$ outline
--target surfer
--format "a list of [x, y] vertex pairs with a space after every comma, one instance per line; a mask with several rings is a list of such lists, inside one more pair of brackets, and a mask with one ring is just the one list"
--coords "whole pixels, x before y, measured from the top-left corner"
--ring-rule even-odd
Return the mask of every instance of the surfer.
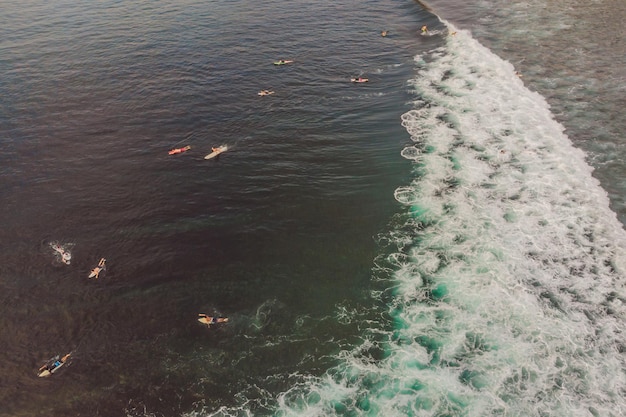
[[260, 96], [264, 96], [274, 94], [274, 91], [268, 90], [262, 90], [257, 94]]
[[366, 78], [360, 77], [356, 78], [351, 78], [351, 82], [356, 83], [362, 83], [370, 81]]
[[91, 270], [89, 277], [89, 278], [93, 278], [98, 279], [101, 272], [106, 269], [106, 268], [105, 264], [106, 260], [105, 258], [101, 258], [98, 264], [95, 268]]
[[57, 243], [52, 245], [53, 250], [56, 251], [59, 255], [62, 262], [68, 265], [70, 264], [71, 258], [71, 254], [70, 252], [65, 250], [60, 244]]
[[274, 65], [283, 65], [288, 64], [294, 62], [291, 60], [284, 60], [282, 59], [275, 62], [274, 61]]
[[45, 377], [50, 375], [53, 373], [66, 363], [70, 356], [71, 352], [61, 358], [57, 355], [46, 362], [43, 366], [39, 368], [38, 377]]
[[199, 321], [204, 324], [206, 324], [209, 329], [211, 325], [215, 324], [219, 324], [228, 322], [229, 319], [226, 317], [217, 317], [209, 316], [205, 314], [201, 313], [198, 314], [199, 318], [198, 321]]
[[425, 35], [429, 33], [427, 25], [424, 25], [421, 27], [421, 31], [422, 35]]
[[383, 30], [381, 33], [382, 38], [383, 37], [386, 37], [388, 33], [388, 32], [387, 30]]
[[185, 152], [190, 149], [191, 149], [191, 146], [187, 145], [187, 146], [180, 148], [176, 148], [169, 151], [168, 152], [169, 155], [172, 155], [181, 153]]

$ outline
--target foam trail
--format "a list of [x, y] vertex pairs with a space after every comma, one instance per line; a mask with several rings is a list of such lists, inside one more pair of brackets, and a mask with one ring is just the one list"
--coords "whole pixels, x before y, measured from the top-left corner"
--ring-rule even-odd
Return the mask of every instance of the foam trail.
[[[277, 416], [371, 415], [398, 416], [488, 415], [527, 416], [626, 415], [626, 384], [624, 351], [626, 347], [625, 236], [606, 195], [592, 175], [582, 152], [573, 147], [541, 96], [526, 89], [510, 64], [500, 59], [462, 30], [454, 36], [449, 36], [446, 48], [416, 58], [419, 73], [410, 84], [416, 96], [413, 108], [401, 118], [414, 143], [402, 151], [402, 155], [414, 162], [414, 181], [396, 190], [394, 198], [407, 206], [407, 213], [396, 220], [388, 238], [398, 248], [387, 257], [385, 268], [391, 267], [389, 282], [394, 292], [389, 311], [395, 326], [394, 330], [373, 329], [363, 345], [340, 356], [340, 365], [321, 379], [311, 378], [279, 397]], [[384, 350], [380, 357], [371, 356], [372, 347]]]

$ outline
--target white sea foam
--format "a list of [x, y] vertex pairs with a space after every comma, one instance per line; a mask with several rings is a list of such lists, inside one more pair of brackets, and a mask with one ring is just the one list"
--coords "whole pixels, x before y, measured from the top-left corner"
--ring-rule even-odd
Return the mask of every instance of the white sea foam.
[[[399, 397], [374, 399], [388, 415], [414, 414], [433, 415], [450, 412], [466, 415], [620, 415], [626, 411], [623, 349], [626, 341], [624, 335], [624, 233], [581, 152], [573, 147], [560, 125], [553, 120], [543, 97], [525, 88], [511, 65], [498, 58], [463, 31], [448, 41], [446, 52], [415, 60], [422, 66], [412, 85], [418, 97], [414, 109], [403, 116], [403, 123], [416, 145], [405, 148], [402, 155], [416, 162], [417, 179], [396, 191], [396, 199], [411, 208], [407, 224], [413, 224], [420, 243], [403, 252], [411, 257], [398, 263], [395, 277], [399, 283], [393, 312], [402, 326], [397, 332], [401, 344], [390, 344], [389, 358], [381, 364], [381, 373], [389, 365], [407, 371], [417, 359], [423, 367], [414, 376], [425, 387], [413, 393], [412, 404]], [[409, 372], [387, 375], [399, 382], [410, 380]]]
[[[390, 281], [394, 294], [389, 311], [396, 327], [389, 331], [374, 329], [361, 347], [340, 354], [340, 365], [322, 378], [310, 378], [279, 397], [277, 416], [377, 415], [392, 416], [490, 415], [539, 416], [626, 415], [626, 385], [624, 352], [626, 348], [625, 235], [602, 189], [593, 177], [582, 152], [573, 147], [541, 96], [526, 89], [512, 67], [475, 41], [467, 32], [457, 31], [445, 48], [415, 59], [420, 71], [410, 85], [416, 97], [413, 109], [402, 116], [402, 121], [414, 144], [406, 147], [401, 155], [414, 162], [415, 180], [397, 189], [394, 197], [408, 208], [404, 221], [385, 238], [398, 246], [385, 261], [394, 268]], [[379, 348], [384, 354], [375, 358], [368, 352]]]

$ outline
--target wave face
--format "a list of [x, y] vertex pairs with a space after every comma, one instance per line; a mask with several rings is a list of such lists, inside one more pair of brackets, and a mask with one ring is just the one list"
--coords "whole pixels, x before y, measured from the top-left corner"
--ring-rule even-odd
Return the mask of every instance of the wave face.
[[[323, 377], [297, 386], [279, 398], [278, 415], [486, 416], [491, 415], [525, 416], [622, 415], [626, 412], [624, 367], [626, 300], [624, 292], [624, 233], [581, 152], [572, 146], [541, 96], [526, 89], [511, 65], [490, 52], [463, 30], [449, 36], [447, 46], [416, 58], [418, 74], [409, 84], [415, 95], [414, 108], [402, 116], [402, 123], [414, 143], [403, 150], [401, 155], [412, 161], [414, 180], [395, 191], [395, 199], [407, 207], [406, 214], [396, 218], [386, 241], [396, 249], [377, 265], [376, 277], [387, 275], [393, 329], [371, 328], [363, 346], [341, 355], [342, 364]], [[384, 291], [373, 294], [384, 302], [388, 294]]]

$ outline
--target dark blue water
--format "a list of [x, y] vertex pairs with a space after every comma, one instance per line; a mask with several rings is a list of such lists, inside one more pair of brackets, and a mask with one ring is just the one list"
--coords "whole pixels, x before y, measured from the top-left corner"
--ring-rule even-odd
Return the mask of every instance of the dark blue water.
[[[189, 2], [7, 2], [0, 4], [0, 208], [3, 221], [0, 231], [0, 345], [5, 353], [0, 361], [0, 416], [143, 415], [619, 415], [623, 409], [623, 296], [624, 236], [613, 210], [619, 212], [619, 198], [608, 199], [604, 190], [621, 188], [620, 148], [619, 94], [609, 95], [599, 107], [591, 88], [579, 88], [596, 60], [581, 53], [578, 78], [555, 77], [554, 90], [542, 72], [559, 67], [560, 35], [573, 24], [569, 14], [536, 6], [478, 4], [434, 4], [440, 16], [476, 32], [479, 39], [516, 65], [510, 66], [459, 29], [459, 34], [414, 2]], [[72, 351], [71, 361], [51, 378], [36, 378], [37, 370], [51, 356]], [[506, 56], [521, 30], [543, 38], [542, 48], [525, 46]], [[196, 321], [198, 312], [230, 317], [227, 325], [208, 329]], [[50, 244], [59, 243], [72, 253], [70, 266], [60, 262]], [[547, 97], [567, 131], [565, 136], [542, 97], [527, 90], [524, 82]], [[97, 282], [86, 277], [102, 256], [108, 268]], [[220, 143], [230, 147], [220, 158], [206, 162], [203, 156]], [[619, 42], [601, 56], [623, 59]], [[530, 24], [515, 27], [508, 19], [522, 14]], [[191, 145], [185, 154], [168, 156], [168, 149]], [[573, 112], [567, 106], [573, 88], [579, 92]], [[354, 76], [368, 77], [368, 84], [350, 84]], [[277, 59], [294, 59], [291, 65], [272, 66]], [[270, 96], [257, 96], [263, 88], [276, 92]], [[575, 31], [560, 41], [571, 44]], [[425, 23], [430, 35], [418, 34]]]

